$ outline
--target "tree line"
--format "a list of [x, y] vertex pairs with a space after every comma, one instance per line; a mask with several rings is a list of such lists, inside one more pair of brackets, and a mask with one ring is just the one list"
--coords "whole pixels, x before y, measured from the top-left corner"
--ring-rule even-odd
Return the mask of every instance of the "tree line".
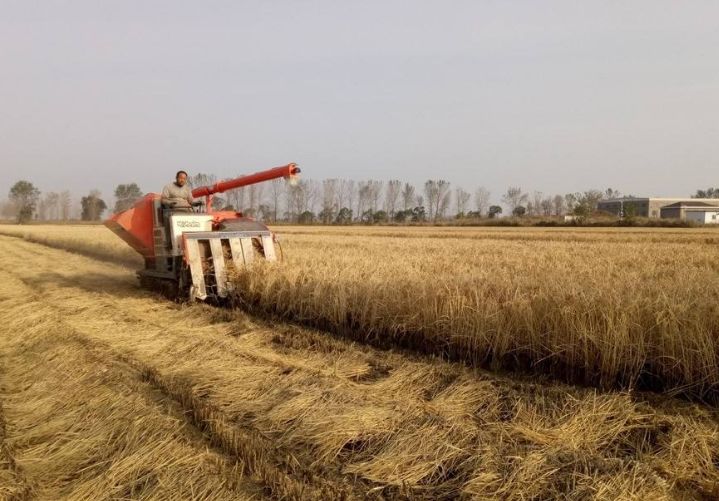
[[[41, 193], [30, 181], [20, 180], [13, 185], [9, 191], [8, 200], [0, 203], [0, 218], [7, 219], [14, 219], [19, 223], [25, 223], [34, 219], [42, 221], [68, 221], [72, 219], [77, 219], [77, 215], [73, 214], [73, 199], [69, 191]], [[79, 219], [85, 221], [99, 221], [108, 207], [99, 190], [94, 189], [80, 199]], [[132, 206], [134, 202], [142, 196], [142, 192], [136, 183], [118, 185], [114, 192], [116, 201], [113, 212], [120, 212]]]
[[[601, 200], [622, 197], [621, 192], [611, 188], [564, 194], [546, 195], [538, 191], [528, 192], [517, 186], [511, 186], [498, 197], [502, 204], [492, 202], [492, 192], [482, 185], [469, 191], [462, 187], [452, 187], [450, 182], [442, 179], [428, 179], [418, 189], [414, 184], [395, 179], [387, 181], [331, 178], [322, 180], [303, 179], [290, 182], [281, 179], [231, 190], [214, 198], [213, 207], [243, 212], [247, 216], [269, 222], [319, 223], [323, 224], [436, 222], [440, 220], [494, 218], [503, 215], [518, 217], [533, 216], [561, 216], [567, 214], [585, 216], [594, 212]], [[41, 193], [30, 181], [20, 180], [10, 188], [8, 200], [0, 206], [0, 217], [25, 222], [32, 220], [71, 220], [72, 198], [69, 191]], [[92, 190], [79, 200], [79, 219], [86, 221], [98, 221], [109, 208], [98, 190]], [[135, 182], [117, 185], [114, 191], [115, 203], [110, 212], [118, 213], [131, 207], [144, 194]], [[190, 186], [195, 187], [213, 184], [218, 180], [214, 175], [200, 173], [189, 178]], [[719, 198], [719, 188], [695, 191], [694, 198]]]

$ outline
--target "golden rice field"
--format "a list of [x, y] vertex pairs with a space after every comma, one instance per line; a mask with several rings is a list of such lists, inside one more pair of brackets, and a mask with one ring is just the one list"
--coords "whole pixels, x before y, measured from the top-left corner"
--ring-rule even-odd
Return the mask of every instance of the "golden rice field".
[[172, 303], [138, 287], [132, 269], [140, 259], [104, 227], [1, 226], [0, 237], [0, 498], [27, 499], [712, 499], [719, 497], [719, 413], [717, 409], [717, 249], [719, 233], [710, 229], [650, 230], [383, 228], [279, 228], [285, 261], [256, 267], [236, 278], [241, 286], [234, 310]]
[[565, 380], [604, 387], [643, 388], [677, 391], [705, 398], [715, 398], [719, 387], [719, 232], [708, 230], [639, 231], [613, 230], [450, 230], [426, 228], [410, 230], [285, 229], [289, 266], [267, 266], [241, 277], [241, 299], [250, 304], [328, 329], [350, 331], [355, 337], [385, 345], [399, 345], [464, 360], [475, 366], [528, 370], [555, 375]]

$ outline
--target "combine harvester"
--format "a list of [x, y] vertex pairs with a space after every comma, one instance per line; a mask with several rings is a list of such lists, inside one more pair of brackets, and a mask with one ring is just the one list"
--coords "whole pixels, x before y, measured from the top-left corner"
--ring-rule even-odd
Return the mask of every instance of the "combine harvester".
[[281, 178], [292, 180], [299, 176], [300, 170], [295, 163], [283, 166], [193, 189], [192, 198], [205, 197], [204, 210], [197, 208], [192, 212], [163, 208], [160, 194], [151, 193], [146, 195], [127, 210], [111, 216], [104, 224], [144, 257], [145, 268], [136, 272], [142, 285], [176, 299], [204, 300], [216, 302], [227, 296], [231, 286], [228, 280], [228, 268], [239, 269], [249, 264], [257, 257], [272, 261], [277, 259], [275, 249], [276, 237], [265, 225], [234, 211], [213, 211], [212, 206], [213, 195], [237, 188]]

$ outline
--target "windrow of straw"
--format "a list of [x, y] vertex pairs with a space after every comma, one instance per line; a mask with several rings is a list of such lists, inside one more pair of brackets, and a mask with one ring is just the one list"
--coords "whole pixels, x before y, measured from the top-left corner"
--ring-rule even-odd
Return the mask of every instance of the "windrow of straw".
[[0, 225], [0, 235], [22, 238], [29, 241], [98, 259], [135, 268], [141, 268], [143, 260], [140, 255], [119, 238], [103, 226], [97, 225], [31, 225], [27, 226], [15, 225]]
[[405, 238], [403, 234], [339, 236], [323, 230], [316, 235], [290, 233], [283, 242], [288, 259], [284, 263], [259, 266], [236, 277], [236, 303], [348, 335], [381, 346], [402, 346], [465, 361], [474, 366], [536, 371], [574, 382], [604, 387], [639, 388], [675, 391], [702, 398], [716, 398], [719, 384], [719, 270], [716, 243], [704, 233], [645, 231], [630, 234], [581, 231], [577, 240], [571, 240], [569, 233], [533, 232], [524, 239], [484, 233], [482, 238], [416, 238]]

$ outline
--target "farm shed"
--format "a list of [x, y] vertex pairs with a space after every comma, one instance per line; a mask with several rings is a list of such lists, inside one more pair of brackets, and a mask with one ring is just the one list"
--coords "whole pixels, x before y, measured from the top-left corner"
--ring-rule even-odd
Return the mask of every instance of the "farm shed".
[[702, 223], [715, 224], [719, 222], [718, 216], [719, 212], [719, 200], [714, 204], [701, 201], [689, 200], [691, 201], [683, 201], [671, 204], [661, 208], [661, 218], [672, 218], [685, 219]]
[[624, 197], [622, 198], [609, 199], [599, 201], [597, 208], [600, 211], [618, 216], [623, 215], [627, 216], [631, 215], [639, 217], [660, 218], [685, 218], [686, 209], [690, 207], [696, 207], [696, 210], [715, 207], [719, 208], [719, 199], [688, 199], [680, 198]]

